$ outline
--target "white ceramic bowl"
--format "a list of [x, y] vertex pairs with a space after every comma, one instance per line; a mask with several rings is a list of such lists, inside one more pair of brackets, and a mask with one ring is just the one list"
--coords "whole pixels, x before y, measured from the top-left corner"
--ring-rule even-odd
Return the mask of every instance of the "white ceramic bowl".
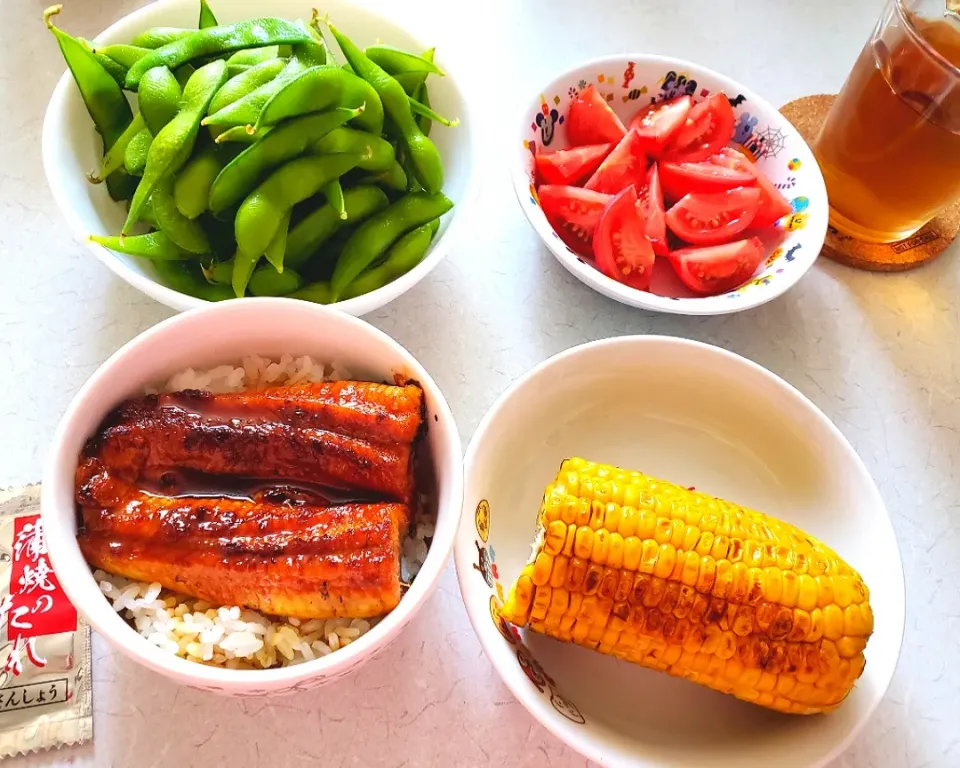
[[[385, 647], [415, 615], [433, 590], [452, 550], [462, 506], [462, 458], [457, 428], [448, 405], [433, 379], [409, 352], [380, 331], [361, 320], [328, 308], [292, 300], [256, 298], [223, 302], [175, 316], [136, 337], [107, 360], [82, 387], [63, 416], [52, 442], [42, 486], [42, 517], [52, 564], [71, 602], [107, 642], [145, 666], [192, 687], [238, 695], [272, 694], [317, 686], [343, 676]], [[125, 398], [141, 394], [146, 386], [161, 383], [173, 373], [191, 366], [206, 368], [236, 361], [252, 353], [276, 357], [284, 353], [309, 354], [319, 361], [340, 363], [358, 379], [391, 380], [396, 372], [417, 381], [424, 387], [428, 428], [426, 441], [436, 474], [437, 528], [424, 566], [397, 607], [370, 631], [345, 648], [320, 659], [288, 667], [266, 670], [231, 670], [211, 667], [168, 655], [138, 634], [116, 613], [99, 588], [77, 545], [74, 476], [80, 450], [108, 411]]]
[[[166, 287], [146, 260], [119, 254], [87, 240], [89, 234], [118, 234], [126, 216], [125, 207], [111, 200], [104, 185], [89, 184], [85, 175], [100, 165], [101, 144], [69, 72], [65, 72], [56, 86], [47, 109], [42, 134], [42, 155], [48, 184], [57, 203], [76, 237], [117, 276], [156, 300], [175, 310], [191, 309], [209, 303]], [[360, 316], [386, 304], [412, 288], [448, 254], [476, 197], [478, 181], [475, 146], [476, 124], [470, 114], [469, 103], [444, 58], [444, 41], [436, 39], [425, 44], [395, 21], [344, 0], [328, 0], [322, 10], [362, 47], [377, 41], [416, 51], [437, 45], [437, 62], [447, 76], [430, 78], [431, 105], [441, 114], [461, 118], [461, 124], [453, 129], [436, 126], [431, 135], [442, 156], [445, 172], [444, 192], [456, 205], [443, 219], [441, 228], [424, 260], [411, 271], [382, 288], [365, 295], [338, 303], [338, 309]], [[195, 27], [197, 16], [197, 0], [157, 0], [123, 18], [95, 38], [100, 43], [128, 43], [135, 34], [153, 26]], [[309, 0], [223, 0], [211, 4], [221, 24], [266, 15], [309, 20], [312, 6]], [[61, 22], [69, 32], [71, 23], [71, 9], [68, 5]], [[54, 41], [49, 39], [50, 55], [58, 55]]]
[[[508, 388], [483, 419], [465, 455], [465, 509], [455, 548], [457, 574], [470, 619], [494, 667], [517, 698], [543, 725], [579, 752], [602, 765], [669, 768], [807, 768], [824, 765], [848, 744], [882, 699], [897, 664], [904, 626], [904, 585], [901, 561], [892, 527], [879, 494], [866, 469], [844, 437], [810, 401], [775, 375], [731, 352], [692, 341], [650, 336], [610, 339], [578, 347], [549, 359]], [[832, 714], [805, 717], [781, 715], [674, 677], [524, 631], [518, 643], [491, 616], [530, 554], [541, 496], [564, 458], [573, 456], [634, 469], [756, 508], [797, 525], [830, 544], [861, 573], [870, 589], [876, 629], [866, 648], [867, 668], [846, 701]]]
[[[694, 315], [725, 314], [759, 306], [787, 291], [812, 266], [822, 246], [828, 222], [827, 193], [817, 161], [799, 133], [773, 106], [738, 82], [705, 67], [678, 59], [644, 54], [622, 55], [590, 61], [566, 72], [547, 84], [523, 112], [510, 161], [511, 179], [523, 212], [553, 255], [570, 272], [593, 289], [624, 304], [661, 312]], [[565, 116], [571, 99], [589, 84], [594, 84], [626, 126], [641, 107], [688, 93], [696, 102], [720, 90], [740, 103], [734, 108], [737, 120], [734, 142], [758, 163], [759, 167], [792, 204], [794, 214], [781, 220], [776, 230], [762, 236], [768, 246], [768, 257], [751, 280], [736, 289], [717, 296], [700, 298], [684, 287], [665, 259], [657, 258], [650, 292], [636, 290], [608, 277], [568, 248], [554, 231], [540, 208], [534, 185], [534, 154], [567, 147]]]

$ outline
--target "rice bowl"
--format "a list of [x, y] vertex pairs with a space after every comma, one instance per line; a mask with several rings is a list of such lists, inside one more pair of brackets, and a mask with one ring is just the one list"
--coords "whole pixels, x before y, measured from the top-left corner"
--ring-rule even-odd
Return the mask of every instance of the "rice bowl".
[[[216, 305], [172, 318], [136, 338], [104, 364], [77, 395], [60, 424], [44, 480], [43, 512], [52, 561], [72, 602], [102, 636], [124, 653], [155, 670], [194, 687], [240, 695], [284, 692], [320, 684], [346, 673], [393, 639], [435, 587], [450, 551], [460, 511], [462, 472], [459, 438], [449, 409], [431, 377], [402, 347], [362, 321], [321, 307], [286, 300], [260, 299]], [[280, 611], [258, 612], [228, 603], [184, 597], [145, 580], [93, 574], [78, 545], [72, 482], [79, 451], [104, 417], [122, 399], [189, 385], [224, 391], [282, 383], [344, 377], [349, 370], [358, 380], [384, 381], [400, 375], [421, 385], [428, 428], [421, 445], [433, 472], [426, 487], [430, 500], [426, 515], [415, 515], [402, 547], [404, 565], [402, 598], [386, 615], [374, 617], [342, 615], [332, 619], [303, 620]], [[225, 366], [224, 360], [245, 362]]]

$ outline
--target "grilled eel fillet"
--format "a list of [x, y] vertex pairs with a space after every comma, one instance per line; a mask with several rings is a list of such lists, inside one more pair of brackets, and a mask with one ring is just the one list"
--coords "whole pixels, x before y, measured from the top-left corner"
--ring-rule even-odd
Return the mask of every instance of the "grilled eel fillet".
[[117, 477], [132, 482], [142, 477], [161, 478], [165, 472], [184, 469], [214, 474], [260, 479], [315, 483], [332, 487], [368, 491], [409, 503], [413, 492], [413, 443], [376, 443], [324, 429], [284, 423], [241, 419], [219, 420], [176, 406], [163, 405], [154, 397], [151, 402], [127, 405], [87, 446], [87, 455], [97, 455]]
[[77, 501], [80, 505], [83, 526], [77, 540], [86, 560], [93, 566], [135, 580], [158, 583], [171, 590], [221, 605], [239, 605], [269, 614], [301, 618], [374, 617], [395, 608], [401, 597], [399, 564], [401, 541], [409, 522], [409, 509], [403, 504], [345, 504], [333, 506], [284, 505], [224, 498], [171, 498], [143, 493], [116, 479], [94, 459], [86, 461], [78, 471]]

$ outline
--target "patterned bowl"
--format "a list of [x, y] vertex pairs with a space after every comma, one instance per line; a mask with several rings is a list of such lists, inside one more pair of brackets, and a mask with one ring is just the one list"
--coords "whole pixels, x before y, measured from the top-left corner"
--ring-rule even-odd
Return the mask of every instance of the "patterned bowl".
[[[784, 293], [812, 266], [823, 244], [828, 221], [827, 192], [814, 155], [796, 130], [773, 106], [737, 82], [703, 66], [667, 57], [638, 54], [622, 55], [590, 61], [563, 74], [547, 85], [525, 111], [510, 168], [514, 188], [525, 215], [551, 252], [567, 270], [595, 290], [622, 303], [654, 311], [694, 315], [726, 314], [758, 306]], [[777, 223], [776, 231], [764, 237], [770, 254], [752, 279], [735, 290], [713, 297], [698, 297], [683, 286], [665, 259], [657, 259], [650, 292], [635, 290], [608, 277], [568, 248], [554, 231], [541, 210], [534, 184], [534, 157], [538, 152], [562, 149], [567, 146], [565, 117], [570, 100], [592, 82], [625, 124], [645, 105], [687, 94], [700, 101], [716, 91], [723, 91], [731, 100], [737, 120], [734, 141], [740, 150], [752, 158], [792, 204], [794, 213]]]
[[[903, 570], [894, 531], [876, 486], [851, 446], [820, 410], [789, 384], [757, 365], [725, 350], [684, 339], [643, 336], [608, 339], [574, 348], [545, 361], [511, 386], [483, 418], [465, 454], [464, 510], [454, 549], [459, 583], [470, 620], [493, 667], [523, 706], [552, 733], [597, 764], [638, 768], [809, 768], [826, 764], [848, 745], [882, 699], [895, 669], [903, 636], [905, 609]], [[866, 668], [843, 705], [829, 715], [784, 716], [674, 677], [508, 625], [497, 614], [507, 591], [530, 556], [540, 501], [563, 459], [574, 456], [638, 470], [761, 510], [796, 525], [829, 544], [859, 572], [870, 588], [876, 628], [866, 648]]]

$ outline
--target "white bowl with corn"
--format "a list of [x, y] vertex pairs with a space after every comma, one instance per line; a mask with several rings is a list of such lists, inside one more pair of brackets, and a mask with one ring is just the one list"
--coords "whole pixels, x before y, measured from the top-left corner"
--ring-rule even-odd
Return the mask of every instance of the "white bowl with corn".
[[466, 455], [465, 509], [455, 549], [458, 577], [470, 619], [494, 667], [520, 702], [548, 729], [583, 755], [607, 766], [823, 766], [840, 753], [873, 712], [889, 685], [899, 655], [904, 625], [903, 571], [894, 532], [875, 484], [851, 446], [820, 410], [790, 385], [751, 361], [715, 347], [680, 339], [648, 336], [611, 339], [574, 348], [542, 363], [506, 390], [480, 424]]

